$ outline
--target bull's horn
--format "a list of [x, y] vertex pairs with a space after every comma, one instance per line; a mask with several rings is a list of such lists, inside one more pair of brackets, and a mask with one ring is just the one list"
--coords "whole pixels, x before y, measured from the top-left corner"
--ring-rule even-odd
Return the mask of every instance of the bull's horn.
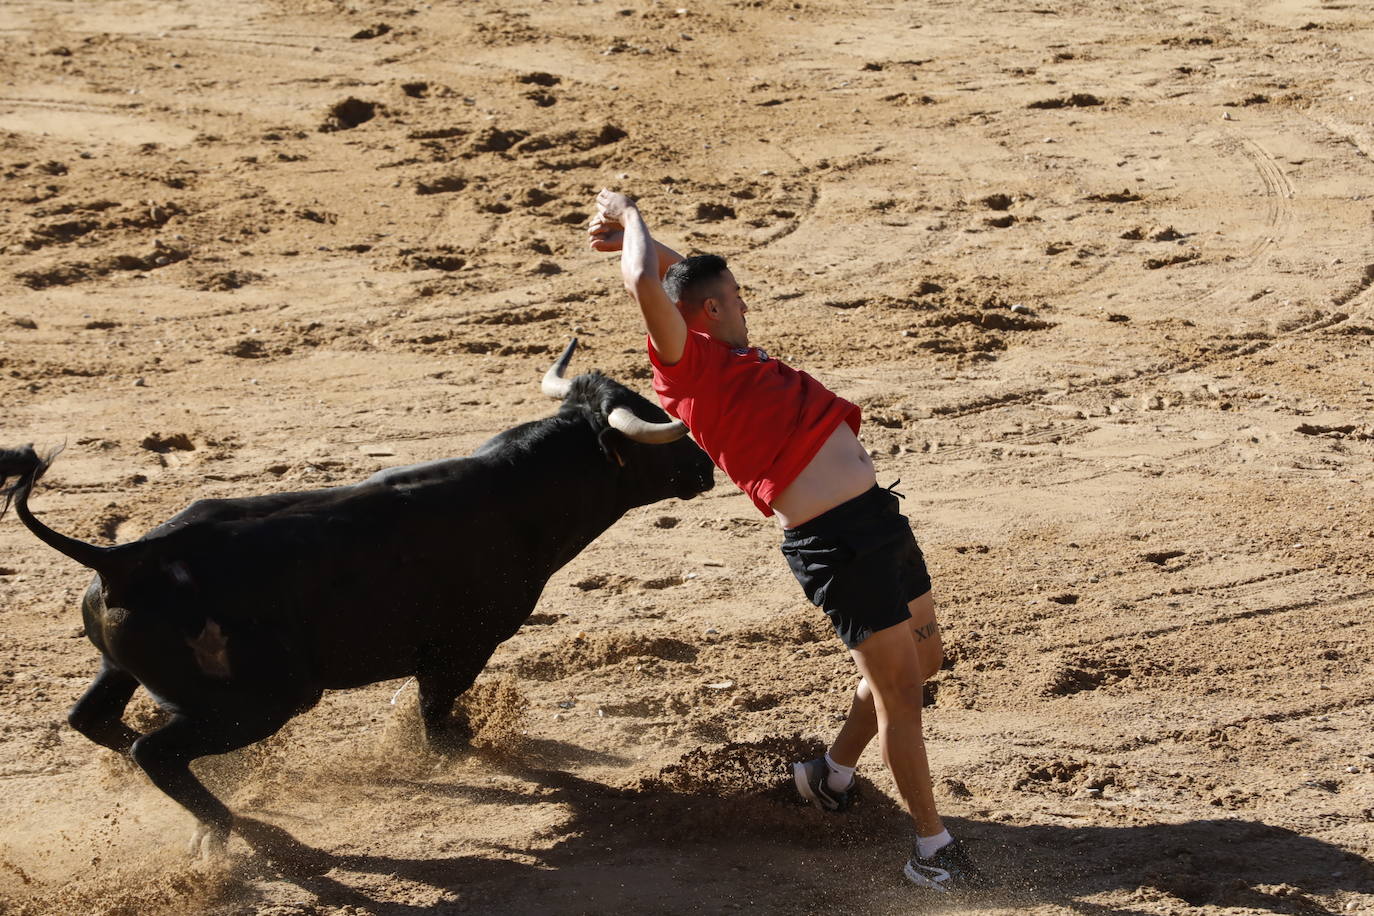
[[632, 440], [646, 444], [665, 444], [681, 438], [689, 432], [687, 426], [680, 421], [660, 422], [650, 422], [637, 417], [627, 408], [622, 406], [613, 409], [608, 418], [608, 424]]
[[550, 397], [561, 399], [565, 398], [571, 389], [571, 381], [563, 378], [563, 374], [566, 370], [577, 344], [577, 339], [573, 338], [545, 375], [542, 381], [541, 388], [544, 394]]

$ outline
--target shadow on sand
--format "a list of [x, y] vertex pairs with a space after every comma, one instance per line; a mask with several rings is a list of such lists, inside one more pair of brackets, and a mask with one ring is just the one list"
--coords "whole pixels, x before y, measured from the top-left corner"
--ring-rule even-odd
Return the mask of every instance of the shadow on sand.
[[[259, 865], [269, 864], [324, 906], [357, 908], [381, 916], [454, 912], [707, 912], [739, 908], [740, 880], [760, 889], [797, 886], [808, 874], [806, 911], [843, 913], [909, 910], [914, 892], [899, 877], [899, 864], [909, 848], [910, 824], [890, 799], [870, 789], [865, 803], [843, 817], [825, 816], [797, 804], [784, 780], [743, 792], [652, 781], [627, 789], [610, 787], [543, 765], [578, 749], [566, 748], [562, 754], [534, 753], [521, 762], [491, 761], [492, 766], [544, 788], [538, 796], [496, 788], [408, 783], [408, 789], [450, 795], [456, 803], [501, 808], [556, 802], [569, 811], [551, 848], [537, 851], [491, 845], [487, 854], [426, 858], [334, 854], [302, 844], [284, 830], [251, 818], [239, 817], [235, 830], [257, 853]], [[948, 823], [998, 881], [995, 890], [957, 901], [960, 910], [1016, 909], [1049, 904], [1089, 916], [1124, 916], [1207, 906], [1289, 914], [1334, 914], [1314, 898], [1344, 892], [1374, 893], [1374, 866], [1341, 848], [1281, 828], [1250, 820], [1210, 820], [1129, 826], [1015, 825], [951, 818]], [[737, 861], [742, 849], [748, 853], [748, 877], [697, 886], [697, 903], [684, 910], [680, 897], [665, 897], [659, 910], [626, 898], [623, 883], [587, 879], [587, 869], [615, 869], [622, 879], [655, 855], [673, 860], [671, 877], [712, 874], [725, 862]], [[432, 888], [456, 903], [449, 909], [376, 900], [343, 878], [343, 872], [399, 879]], [[796, 912], [796, 897], [769, 899], [742, 907], [754, 912]], [[846, 872], [863, 876], [867, 905], [859, 910]], [[578, 872], [576, 906], [565, 897], [565, 883]], [[876, 881], [874, 863], [890, 865]]]

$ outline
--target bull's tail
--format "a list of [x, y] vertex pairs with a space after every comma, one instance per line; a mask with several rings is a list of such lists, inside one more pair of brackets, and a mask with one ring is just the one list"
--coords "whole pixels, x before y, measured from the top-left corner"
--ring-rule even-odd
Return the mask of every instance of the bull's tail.
[[[4, 502], [0, 506], [0, 519], [5, 514], [16, 497], [25, 500], [32, 487], [46, 472], [60, 450], [55, 450], [47, 456], [40, 457], [31, 445], [15, 449], [0, 449], [0, 495]], [[10, 483], [11, 478], [15, 479], [14, 484]]]
[[46, 544], [84, 566], [98, 571], [104, 566], [111, 549], [83, 542], [54, 531], [33, 516], [27, 505], [28, 499], [36, 482], [44, 475], [61, 450], [56, 449], [44, 456], [40, 456], [31, 445], [15, 449], [0, 449], [0, 508], [0, 518], [4, 515], [12, 504], [19, 518], [32, 533]]

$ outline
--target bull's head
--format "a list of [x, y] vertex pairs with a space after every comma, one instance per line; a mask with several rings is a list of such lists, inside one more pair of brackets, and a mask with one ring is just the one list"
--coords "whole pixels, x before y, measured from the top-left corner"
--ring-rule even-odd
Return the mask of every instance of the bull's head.
[[595, 372], [568, 379], [563, 377], [578, 342], [574, 338], [546, 373], [541, 386], [544, 394], [564, 400], [564, 410], [580, 410], [593, 424], [601, 447], [607, 458], [621, 468], [621, 477], [634, 489], [630, 496], [636, 506], [672, 496], [686, 500], [713, 486], [713, 464], [703, 451], [687, 436], [688, 429], [682, 422], [670, 419], [662, 409], [619, 383]]

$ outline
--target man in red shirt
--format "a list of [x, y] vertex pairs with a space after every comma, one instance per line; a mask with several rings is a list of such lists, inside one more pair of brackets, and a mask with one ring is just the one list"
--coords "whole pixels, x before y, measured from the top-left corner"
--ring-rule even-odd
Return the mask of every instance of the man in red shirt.
[[961, 844], [950, 837], [937, 812], [921, 727], [923, 682], [939, 670], [943, 653], [924, 561], [892, 491], [878, 487], [871, 458], [857, 438], [861, 411], [808, 376], [778, 362], [748, 342], [747, 307], [725, 260], [711, 254], [686, 259], [653, 239], [633, 200], [603, 189], [589, 231], [592, 249], [621, 252], [622, 279], [646, 321], [655, 388], [666, 411], [686, 424], [698, 443], [766, 516], [775, 516], [784, 530], [783, 553], [811, 602], [824, 609], [862, 674], [844, 726], [824, 757], [792, 765], [798, 793], [824, 810], [841, 811], [850, 803], [858, 757], [875, 735], [916, 828], [917, 843], [903, 873], [918, 886], [944, 891], [974, 887], [983, 881]]

